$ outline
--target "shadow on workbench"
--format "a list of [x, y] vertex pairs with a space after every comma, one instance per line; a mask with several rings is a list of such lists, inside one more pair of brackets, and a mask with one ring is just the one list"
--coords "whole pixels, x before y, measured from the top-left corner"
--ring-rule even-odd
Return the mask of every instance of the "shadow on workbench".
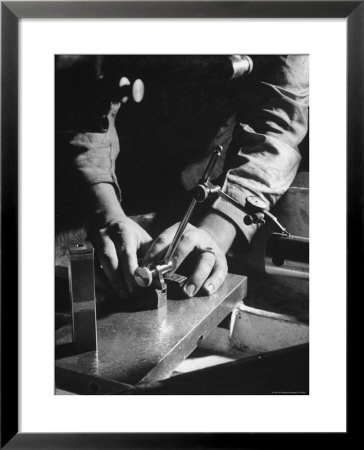
[[[168, 379], [120, 392], [121, 395], [221, 395], [269, 395], [273, 394], [282, 395], [300, 395], [309, 393], [309, 344], [305, 344], [260, 355], [184, 374]], [[113, 395], [119, 395], [115, 391]]]

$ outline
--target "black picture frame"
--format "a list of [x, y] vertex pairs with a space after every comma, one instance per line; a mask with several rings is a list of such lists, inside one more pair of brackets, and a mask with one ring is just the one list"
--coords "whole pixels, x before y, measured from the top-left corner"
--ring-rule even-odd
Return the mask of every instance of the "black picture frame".
[[[75, 448], [200, 448], [242, 448], [250, 445], [254, 447], [260, 444], [260, 436], [250, 434], [243, 437], [239, 434], [190, 434], [150, 433], [130, 434], [80, 433], [74, 434], [18, 433], [18, 305], [17, 301], [18, 287], [18, 57], [18, 22], [23, 18], [224, 18], [347, 18], [347, 159], [348, 181], [347, 216], [347, 242], [349, 254], [347, 262], [347, 284], [354, 293], [354, 283], [363, 275], [363, 258], [349, 258], [359, 251], [363, 257], [362, 235], [363, 225], [363, 151], [364, 145], [362, 100], [364, 96], [363, 82], [364, 78], [364, 1], [207, 1], [171, 2], [158, 1], [86, 2], [76, 1], [1, 2], [1, 177], [1, 243], [2, 247], [1, 260], [2, 277], [1, 286], [1, 448], [50, 448], [54, 449]], [[265, 434], [263, 439], [269, 439], [271, 435]]]

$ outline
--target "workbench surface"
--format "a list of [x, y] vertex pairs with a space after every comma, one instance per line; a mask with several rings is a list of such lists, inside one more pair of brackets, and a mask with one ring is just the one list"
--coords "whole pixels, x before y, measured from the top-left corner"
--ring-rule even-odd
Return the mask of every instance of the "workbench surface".
[[73, 354], [72, 344], [71, 325], [67, 324], [56, 330], [56, 383], [56, 387], [84, 394], [103, 394], [118, 390], [125, 384], [125, 388], [166, 378], [195, 348], [199, 340], [203, 339], [212, 330], [230, 313], [234, 306], [246, 296], [247, 288], [247, 277], [229, 274], [220, 289], [214, 295], [181, 300], [168, 299], [167, 307], [152, 310], [115, 312], [99, 318], [97, 322], [98, 350], [77, 355]]

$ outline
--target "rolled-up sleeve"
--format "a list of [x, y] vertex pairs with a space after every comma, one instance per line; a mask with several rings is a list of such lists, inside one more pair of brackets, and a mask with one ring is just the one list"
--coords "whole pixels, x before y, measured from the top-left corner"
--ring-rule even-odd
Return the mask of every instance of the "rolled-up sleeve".
[[[308, 55], [291, 55], [266, 57], [266, 64], [260, 67], [260, 72], [249, 84], [249, 92], [246, 97], [248, 106], [245, 112], [241, 106], [237, 116], [237, 120], [229, 150], [230, 157], [227, 158], [226, 176], [222, 190], [244, 206], [246, 197], [251, 195], [260, 196], [271, 208], [287, 190], [295, 177], [301, 158], [298, 150], [298, 146], [306, 135], [308, 127]], [[219, 198], [212, 207], [229, 217], [244, 234], [249, 243], [256, 230], [256, 226], [252, 225], [248, 226], [244, 224], [244, 213], [238, 210], [225, 201]]]
[[87, 132], [78, 133], [72, 136], [69, 140], [69, 148], [70, 148], [73, 170], [75, 170], [81, 183], [85, 186], [89, 186], [101, 183], [108, 183], [114, 186], [115, 192], [119, 201], [121, 200], [121, 193], [115, 172], [115, 164], [119, 151], [119, 141], [115, 125], [115, 117], [121, 104], [111, 104], [111, 107], [107, 117], [108, 117], [109, 126], [107, 131], [103, 133]]

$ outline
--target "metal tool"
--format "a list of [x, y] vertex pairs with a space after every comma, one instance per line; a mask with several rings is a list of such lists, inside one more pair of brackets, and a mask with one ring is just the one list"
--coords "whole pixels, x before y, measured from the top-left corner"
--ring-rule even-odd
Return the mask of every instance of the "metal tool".
[[[179, 243], [188, 224], [197, 203], [201, 201], [198, 197], [194, 196], [182, 220], [170, 245], [164, 258], [164, 264], [168, 263], [172, 257]], [[211, 157], [209, 162], [202, 177], [199, 182], [199, 186], [205, 186], [209, 181], [212, 172], [218, 159], [221, 155], [223, 147], [219, 145], [214, 150]]]
[[286, 229], [280, 224], [275, 216], [268, 211], [268, 206], [262, 198], [255, 196], [247, 196], [245, 205], [243, 206], [236, 200], [221, 190], [221, 187], [215, 185], [210, 182], [210, 177], [218, 159], [221, 155], [223, 148], [218, 145], [214, 150], [204, 174], [197, 185], [192, 192], [193, 198], [179, 226], [172, 242], [169, 247], [164, 259], [165, 264], [172, 258], [194, 210], [197, 203], [203, 202], [208, 198], [214, 196], [218, 196], [231, 204], [246, 214], [244, 221], [247, 225], [258, 223], [264, 224], [267, 220], [274, 224], [278, 231], [285, 235], [289, 235]]
[[80, 353], [95, 350], [97, 350], [96, 302], [95, 289], [94, 260], [94, 249], [90, 242], [86, 242], [73, 245], [69, 249], [69, 288], [71, 301], [73, 345], [76, 352]]
[[265, 261], [265, 273], [272, 275], [281, 275], [281, 276], [297, 278], [305, 280], [309, 280], [309, 239], [301, 236], [283, 236], [278, 233], [272, 233], [267, 242], [265, 248], [264, 263]]
[[157, 283], [159, 289], [165, 289], [165, 281], [163, 276], [167, 273], [173, 270], [173, 263], [174, 262], [170, 261], [166, 264], [157, 265], [149, 269], [148, 267], [138, 267], [134, 274], [135, 279], [137, 283], [140, 287], [146, 287], [152, 285], [153, 281]]
[[275, 227], [277, 231], [286, 236], [289, 236], [288, 231], [282, 226], [274, 215], [268, 211], [268, 206], [264, 200], [256, 196], [248, 196], [245, 201], [245, 205], [243, 206], [236, 200], [221, 190], [221, 186], [216, 186], [208, 181], [205, 183], [200, 183], [194, 188], [193, 193], [194, 200], [197, 202], [203, 202], [208, 198], [215, 195], [218, 196], [246, 214], [244, 218], [244, 223], [247, 225], [255, 224], [259, 223], [264, 224], [268, 222], [272, 223]]
[[172, 260], [165, 264], [158, 264], [150, 267], [138, 267], [134, 273], [135, 280], [139, 287], [148, 288], [150, 289], [143, 290], [143, 297], [147, 296], [148, 303], [151, 308], [161, 308], [167, 304], [167, 288], [166, 277], [167, 273], [174, 269]]
[[[179, 225], [175, 235], [163, 259], [162, 263], [154, 265], [137, 268], [134, 274], [136, 283], [142, 287], [146, 287], [153, 286], [160, 290], [160, 286], [164, 286], [161, 280], [166, 278], [168, 274], [172, 274], [175, 269], [173, 258], [174, 253], [179, 243], [188, 224], [194, 210], [199, 200], [192, 198], [191, 202], [182, 220]], [[199, 185], [206, 185], [209, 181], [209, 179], [217, 161], [221, 154], [222, 150], [222, 146], [217, 146], [214, 150], [204, 173], [199, 182]]]
[[211, 183], [210, 177], [218, 159], [221, 156], [223, 148], [219, 145], [214, 149], [204, 173], [199, 182], [192, 192], [193, 197], [171, 243], [168, 248], [163, 260], [159, 263], [137, 268], [134, 275], [137, 284], [142, 287], [153, 287], [163, 290], [166, 294], [166, 283], [176, 269], [173, 257], [197, 204], [203, 202], [208, 198], [214, 196], [218, 196], [231, 204], [246, 214], [244, 219], [245, 225], [270, 222], [282, 236], [289, 236], [287, 230], [280, 224], [275, 216], [268, 211], [268, 206], [261, 197], [251, 196], [247, 197], [244, 207], [239, 202], [222, 191], [220, 187]]

